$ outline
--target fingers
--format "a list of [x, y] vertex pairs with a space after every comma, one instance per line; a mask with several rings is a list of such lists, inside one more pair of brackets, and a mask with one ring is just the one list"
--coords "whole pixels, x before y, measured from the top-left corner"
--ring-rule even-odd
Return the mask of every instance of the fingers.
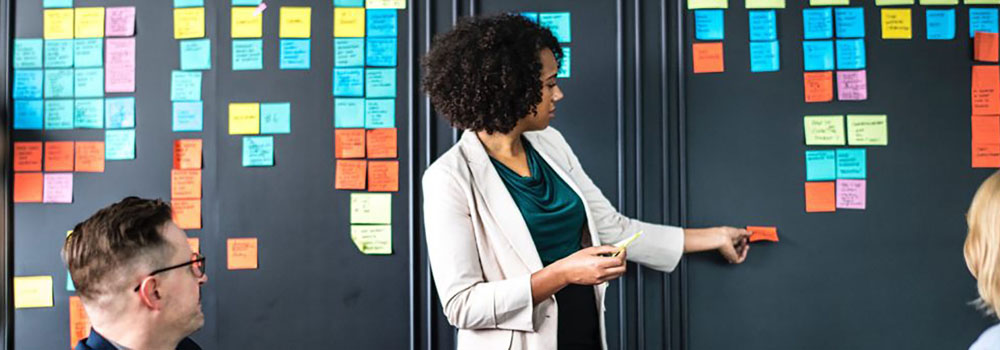
[[616, 279], [623, 275], [627, 270], [625, 265], [621, 265], [623, 266], [611, 268], [604, 270], [605, 274], [598, 279], [596, 283], [603, 283], [611, 280]]
[[727, 261], [731, 263], [735, 263], [740, 260], [740, 256], [736, 252], [734, 247], [730, 245], [726, 245], [719, 249], [720, 252]]
[[585, 249], [588, 255], [600, 255], [609, 254], [607, 255], [613, 254], [618, 251], [618, 248], [610, 245], [604, 245], [591, 247]]

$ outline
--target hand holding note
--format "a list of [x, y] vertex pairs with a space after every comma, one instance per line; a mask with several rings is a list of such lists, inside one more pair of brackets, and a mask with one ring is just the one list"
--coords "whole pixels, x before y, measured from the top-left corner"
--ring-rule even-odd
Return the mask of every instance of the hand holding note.
[[619, 251], [618, 247], [608, 245], [584, 248], [569, 256], [550, 264], [561, 274], [566, 283], [584, 285], [594, 285], [606, 282], [617, 278], [626, 272], [626, 254], [623, 252], [615, 257], [609, 256]]

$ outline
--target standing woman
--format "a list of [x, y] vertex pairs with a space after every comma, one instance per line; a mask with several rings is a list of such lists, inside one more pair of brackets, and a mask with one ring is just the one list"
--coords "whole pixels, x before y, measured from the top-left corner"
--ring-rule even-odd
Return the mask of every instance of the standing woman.
[[[982, 183], [974, 196], [967, 215], [968, 232], [964, 247], [964, 256], [969, 270], [977, 282], [979, 298], [975, 303], [988, 314], [995, 316], [1000, 314], [1000, 171], [992, 175]], [[1000, 326], [993, 326], [985, 331], [969, 349], [973, 350], [1000, 349]]]
[[447, 320], [458, 329], [458, 349], [605, 349], [604, 306], [606, 282], [625, 274], [625, 253], [613, 256], [617, 249], [611, 245], [643, 232], [628, 248], [628, 259], [662, 271], [673, 271], [683, 252], [717, 250], [731, 263], [742, 263], [746, 256], [748, 231], [732, 228], [689, 229], [645, 223], [620, 215], [586, 174], [567, 141], [548, 123], [555, 117], [556, 103], [564, 97], [555, 79], [562, 50], [550, 31], [518, 15], [500, 15], [462, 21], [449, 32], [437, 37], [424, 62], [423, 87], [438, 112], [454, 126], [465, 130], [460, 141], [431, 165], [423, 176], [424, 222], [432, 272]]

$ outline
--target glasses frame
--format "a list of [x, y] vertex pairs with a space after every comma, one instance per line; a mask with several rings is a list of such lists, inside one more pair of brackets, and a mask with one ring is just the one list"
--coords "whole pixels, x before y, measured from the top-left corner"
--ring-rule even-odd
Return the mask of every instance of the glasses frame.
[[[205, 273], [205, 265], [206, 257], [202, 255], [197, 253], [193, 253], [190, 261], [183, 263], [159, 269], [154, 271], [150, 273], [146, 276], [148, 278], [160, 273], [187, 266], [200, 263], [198, 270], [200, 274], [192, 269], [192, 274], [194, 274], [196, 278], [201, 278]], [[134, 288], [134, 292], [138, 292], [142, 285], [141, 283]]]

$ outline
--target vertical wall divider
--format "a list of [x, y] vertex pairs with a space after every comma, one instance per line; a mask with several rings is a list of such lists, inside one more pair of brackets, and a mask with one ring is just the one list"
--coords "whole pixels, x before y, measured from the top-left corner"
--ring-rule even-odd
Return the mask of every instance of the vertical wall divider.
[[[644, 219], [643, 209], [644, 205], [642, 160], [643, 162], [643, 121], [644, 115], [643, 110], [642, 49], [642, 22], [641, 18], [642, 0], [634, 0], [634, 65], [633, 69], [634, 77], [634, 85], [635, 153], [635, 212], [636, 218], [640, 220]], [[636, 306], [635, 321], [637, 338], [636, 343], [638, 349], [645, 350], [645, 337], [644, 302], [644, 287], [643, 268], [640, 264], [636, 264], [636, 281], [635, 302]]]
[[[625, 130], [624, 74], [624, 18], [625, 14], [623, 0], [616, 0], [616, 15], [617, 19], [616, 28], [616, 95], [617, 103], [616, 107], [617, 129], [617, 165], [618, 169], [617, 186], [618, 194], [617, 203], [619, 211], [624, 212], [625, 198], [625, 179], [624, 175], [625, 165]], [[625, 298], [627, 280], [625, 275], [618, 279], [619, 349], [627, 349], [626, 307]]]
[[[424, 315], [426, 330], [424, 342], [427, 350], [433, 349], [434, 334], [433, 291], [433, 283], [428, 258], [426, 263], [423, 267], [424, 295], [423, 301]], [[425, 129], [424, 169], [430, 166], [433, 156], [433, 115], [429, 96], [424, 96], [424, 104], [423, 108], [425, 117], [424, 121]], [[424, 53], [429, 52], [432, 40], [432, 18], [433, 2], [427, 0], [424, 13]], [[421, 242], [421, 252], [426, 251], [426, 244]], [[423, 232], [423, 225], [420, 232]]]
[[[676, 25], [675, 30], [675, 45], [677, 49], [675, 72], [677, 81], [675, 89], [677, 98], [678, 168], [679, 220], [681, 227], [687, 227], [687, 183], [686, 110], [685, 81], [686, 77], [685, 54], [687, 46], [685, 39], [685, 14], [683, 2], [679, 1], [674, 3]], [[678, 306], [680, 314], [680, 336], [679, 343], [680, 349], [689, 349], [689, 329], [688, 325], [689, 317], [688, 301], [687, 258], [682, 257], [679, 268], [678, 288], [680, 295], [680, 302]]]
[[419, 79], [415, 74], [415, 64], [418, 58], [415, 42], [415, 13], [418, 8], [418, 1], [410, 2], [407, 12], [407, 43], [409, 58], [407, 62], [408, 75], [409, 79], [408, 85], [407, 118], [407, 143], [409, 155], [407, 185], [410, 191], [410, 200], [408, 204], [409, 225], [408, 232], [408, 252], [410, 256], [408, 262], [409, 314], [409, 344], [410, 350], [417, 350], [417, 336], [419, 321], [417, 284], [419, 260], [419, 246], [417, 234], [422, 221], [418, 216], [417, 208], [422, 197], [422, 192], [415, 185], [415, 180], [418, 176], [417, 167], [418, 157], [416, 153], [417, 149], [416, 97], [417, 99], [416, 88]]
[[12, 166], [11, 162], [13, 154], [12, 147], [12, 139], [13, 109], [11, 104], [10, 79], [12, 68], [8, 63], [13, 56], [10, 43], [15, 28], [13, 15], [14, 5], [11, 0], [0, 0], [0, 23], [6, 23], [6, 27], [0, 29], [3, 39], [0, 44], [5, 55], [0, 60], [4, 64], [2, 94], [4, 99], [0, 108], [3, 112], [2, 121], [2, 132], [4, 141], [2, 146], [4, 157], [2, 164], [3, 173], [2, 177], [3, 187], [2, 192], [4, 199], [1, 213], [3, 224], [0, 234], [2, 238], [3, 248], [1, 260], [4, 266], [0, 282], [0, 287], [3, 291], [3, 297], [0, 301], [0, 306], [3, 310], [2, 323], [3, 341], [0, 345], [7, 349], [13, 349], [14, 339], [13, 280], [13, 198], [12, 194], [13, 184]]

